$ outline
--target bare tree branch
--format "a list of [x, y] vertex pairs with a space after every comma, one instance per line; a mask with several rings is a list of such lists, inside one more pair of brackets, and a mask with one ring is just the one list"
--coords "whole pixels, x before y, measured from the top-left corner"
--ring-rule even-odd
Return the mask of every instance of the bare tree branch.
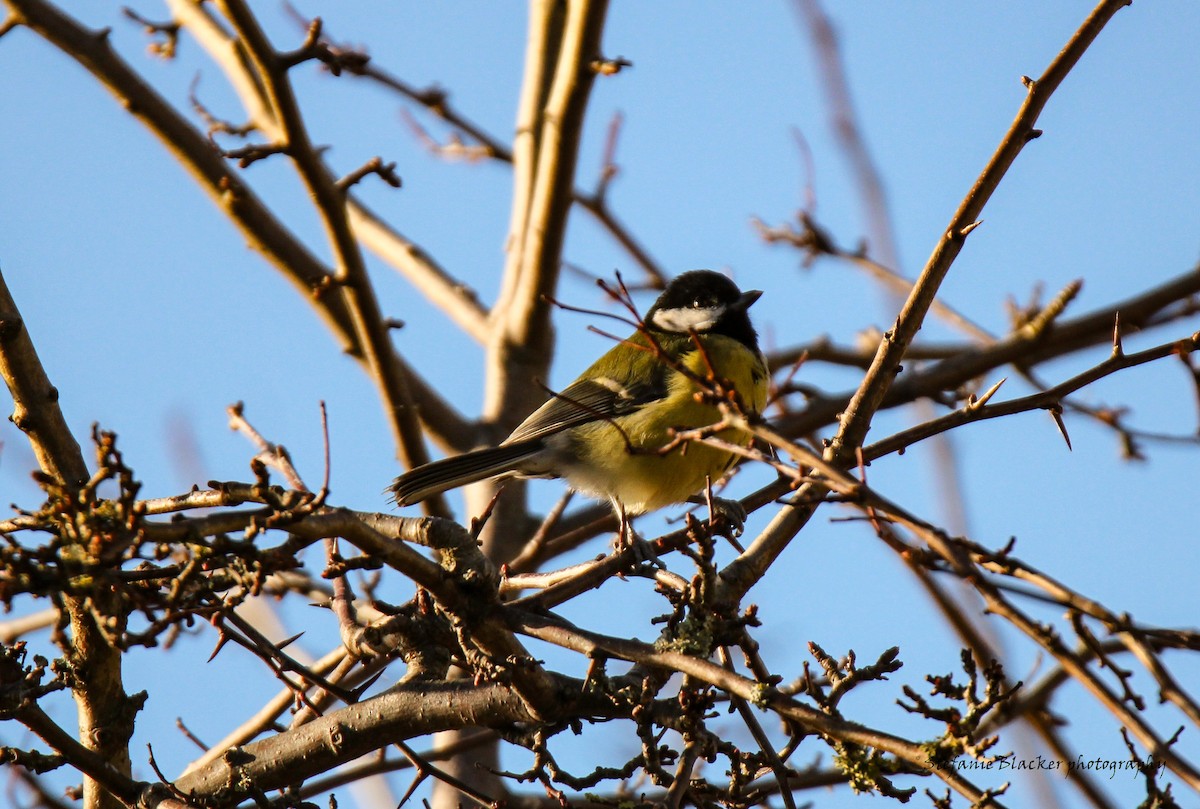
[[[1108, 426], [1135, 452], [1143, 436], [1117, 407], [1071, 404], [1082, 388], [1163, 359], [1185, 365], [1183, 404], [1195, 405], [1195, 325], [1200, 279], [1197, 269], [1082, 316], [1067, 317], [1080, 283], [1015, 311], [1012, 333], [997, 338], [960, 319], [967, 341], [915, 343], [915, 336], [977, 215], [1028, 138], [1045, 102], [1121, 3], [1105, 0], [1046, 70], [939, 242], [892, 330], [847, 347], [825, 339], [775, 352], [771, 422], [747, 414], [717, 373], [685, 375], [722, 414], [719, 423], [672, 433], [664, 454], [708, 443], [778, 476], [739, 503], [768, 524], [744, 546], [713, 498], [729, 481], [714, 481], [677, 530], [616, 551], [544, 571], [541, 566], [614, 525], [607, 509], [562, 497], [543, 520], [528, 511], [520, 489], [493, 502], [488, 484], [467, 491], [471, 523], [358, 512], [332, 504], [328, 435], [323, 486], [314, 494], [287, 452], [231, 408], [231, 425], [251, 439], [249, 482], [219, 481], [177, 495], [145, 497], [112, 432], [94, 429], [95, 464], [85, 462], [0, 276], [0, 367], [38, 460], [42, 502], [0, 521], [0, 604], [16, 616], [0, 626], [0, 718], [16, 731], [0, 745], [0, 758], [44, 805], [58, 805], [50, 785], [82, 778], [85, 809], [296, 806], [376, 773], [407, 772], [388, 787], [443, 809], [460, 805], [734, 807], [803, 804], [806, 790], [829, 785], [908, 802], [922, 785], [935, 806], [949, 806], [952, 791], [976, 806], [1001, 806], [1009, 784], [987, 767], [1021, 755], [1020, 722], [1036, 732], [1036, 751], [1068, 764], [1088, 752], [1059, 723], [1101, 717], [1117, 726], [1134, 769], [1144, 778], [1147, 805], [1172, 805], [1171, 788], [1200, 792], [1192, 732], [1200, 723], [1200, 702], [1184, 672], [1200, 649], [1197, 630], [1154, 624], [1016, 556], [1016, 540], [996, 551], [920, 515], [883, 489], [869, 462], [980, 420], [1046, 409], [1065, 431], [1077, 412]], [[169, 0], [170, 21], [126, 15], [147, 28], [156, 56], [197, 41], [245, 107], [245, 126], [226, 123], [193, 94], [191, 119], [170, 105], [105, 40], [42, 0], [6, 0], [0, 36], [29, 29], [81, 63], [169, 147], [261, 252], [304, 291], [379, 388], [407, 463], [421, 460], [425, 438], [457, 450], [496, 440], [537, 403], [552, 356], [551, 310], [571, 208], [585, 208], [654, 277], [650, 256], [606, 207], [621, 117], [611, 120], [595, 190], [584, 192], [575, 172], [592, 81], [629, 63], [601, 53], [604, 0], [533, 0], [517, 134], [511, 149], [450, 105], [441, 90], [417, 90], [371, 64], [366, 52], [331, 44], [320, 19], [305, 22], [294, 46], [277, 47], [247, 0]], [[501, 296], [491, 309], [427, 251], [353, 198], [358, 182], [401, 178], [373, 149], [336, 170], [314, 138], [321, 121], [297, 97], [298, 65], [371, 78], [406, 96], [457, 129], [447, 147], [413, 123], [430, 149], [511, 161], [515, 185]], [[931, 630], [948, 627], [964, 644], [953, 672], [910, 672], [895, 642], [860, 657], [840, 637], [807, 639], [808, 659], [765, 647], [780, 619], [744, 599], [765, 578], [793, 575], [775, 562], [823, 503], [869, 531], [904, 564], [937, 607]], [[130, 739], [146, 694], [125, 694], [129, 652], [162, 654], [187, 633], [207, 638], [217, 658], [279, 691], [249, 715], [227, 717], [225, 738], [208, 748], [182, 724], [149, 753], [155, 783], [135, 781]], [[473, 422], [397, 355], [362, 249], [377, 251], [487, 354], [483, 415]], [[249, 190], [247, 171], [295, 169], [325, 230], [327, 264]], [[314, 662], [291, 629], [257, 627], [247, 617], [264, 596], [298, 607], [339, 646]], [[807, 216], [774, 234], [804, 250], [867, 264], [866, 251], [844, 251]], [[876, 412], [920, 399], [947, 412], [865, 444]], [[854, 391], [827, 394], [797, 370], [806, 359], [867, 371]], [[1126, 793], [1083, 767], [1063, 768], [1084, 801], [1100, 808], [1127, 804]], [[177, 740], [195, 760], [173, 784], [153, 753]], [[988, 377], [1007, 364], [1036, 389], [1008, 400]], [[865, 711], [855, 689], [903, 697], [894, 714]], [[1029, 687], [1017, 682], [1030, 652], [1049, 662]], [[1042, 364], [1067, 355], [1092, 367], [1052, 375]], [[658, 605], [643, 614], [628, 608], [632, 588]], [[564, 739], [575, 734], [591, 745], [582, 765]], [[749, 447], [724, 440], [731, 429], [757, 437]], [[1170, 325], [1175, 331], [1152, 340], [1133, 333]], [[221, 153], [213, 138], [252, 137]], [[987, 635], [992, 625], [1007, 628], [1003, 645]], [[1109, 356], [1080, 354], [1107, 342]], [[77, 715], [62, 719], [69, 691]]]
[[[872, 417], [885, 400], [904, 355], [921, 324], [941, 282], [992, 192], [1026, 143], [1036, 135], [1033, 125], [1047, 100], [1112, 16], [1126, 4], [1128, 0], [1104, 0], [1091, 14], [1037, 82], [1028, 82], [1029, 92], [1024, 104], [986, 167], [956, 211], [898, 317], [896, 326], [883, 337], [870, 368], [839, 417], [839, 429], [825, 450], [825, 457], [838, 465], [847, 466], [868, 431]], [[735, 603], [765, 572], [812, 515], [816, 504], [823, 496], [821, 483], [804, 484], [793, 504], [780, 509], [769, 526], [722, 575], [728, 598]]]
[[[350, 195], [346, 204], [350, 225], [363, 244], [397, 268], [435, 304], [466, 331], [481, 342], [486, 336], [487, 312], [463, 283], [454, 279], [422, 248], [408, 239]], [[223, 27], [200, 0], [168, 0], [172, 10], [185, 29], [192, 33], [223, 72], [235, 89], [251, 121], [271, 138], [278, 139], [283, 136], [278, 118], [270, 106], [263, 83], [251, 64], [240, 41]]]
[[89, 474], [78, 443], [68, 427], [58, 403], [58, 391], [51, 383], [39, 359], [24, 322], [0, 272], [0, 372], [14, 402], [14, 410], [10, 419], [28, 438], [43, 472], [66, 486], [80, 486], [88, 480]]
[[844, 463], [854, 447], [860, 445], [868, 430], [874, 413], [881, 405], [900, 366], [900, 362], [920, 327], [941, 283], [994, 190], [1026, 144], [1041, 134], [1033, 126], [1050, 97], [1112, 17], [1128, 4], [1128, 0], [1104, 0], [1095, 9], [1038, 80], [1026, 80], [1028, 93], [1024, 103], [991, 159], [951, 219], [901, 311], [896, 324], [881, 343], [873, 363], [840, 420], [840, 427], [829, 448], [828, 457]]
[[187, 169], [223, 212], [236, 224], [250, 245], [296, 286], [305, 297], [316, 301], [318, 308], [347, 351], [358, 356], [360, 352], [349, 311], [337, 295], [324, 295], [331, 273], [227, 165], [208, 140], [150, 86], [112, 49], [105, 32], [91, 32], [43, 0], [5, 0], [15, 18], [87, 68], [138, 120], [142, 122]]

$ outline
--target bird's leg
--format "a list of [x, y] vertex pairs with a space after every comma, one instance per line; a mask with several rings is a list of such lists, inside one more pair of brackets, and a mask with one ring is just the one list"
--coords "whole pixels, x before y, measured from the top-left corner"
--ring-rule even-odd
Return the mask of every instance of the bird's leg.
[[631, 552], [637, 564], [650, 563], [665, 570], [665, 566], [659, 558], [653, 544], [643, 539], [634, 531], [631, 520], [623, 504], [613, 497], [612, 504], [619, 521], [619, 528], [614, 549], [619, 553], [627, 549]]
[[631, 539], [634, 535], [627, 513], [621, 501], [614, 498], [612, 503], [618, 517], [619, 523], [618, 533], [616, 541], [616, 546], [617, 550], [622, 550], [629, 546]]

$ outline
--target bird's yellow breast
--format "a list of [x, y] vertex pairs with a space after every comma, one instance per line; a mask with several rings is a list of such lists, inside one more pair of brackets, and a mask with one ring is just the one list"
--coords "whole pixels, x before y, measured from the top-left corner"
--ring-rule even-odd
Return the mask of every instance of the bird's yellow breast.
[[[706, 427], [722, 421], [720, 409], [700, 398], [701, 385], [683, 372], [667, 371], [667, 397], [608, 422], [599, 421], [580, 426], [575, 436], [581, 463], [567, 475], [572, 486], [587, 495], [619, 500], [629, 514], [645, 513], [682, 501], [703, 490], [708, 480], [718, 481], [737, 459], [731, 452], [694, 441], [663, 451], [674, 440], [676, 431]], [[704, 351], [693, 349], [681, 356], [681, 365], [700, 380], [715, 377], [736, 390], [746, 415], [761, 413], [766, 401], [768, 373], [761, 355], [735, 339], [712, 334], [700, 336]], [[726, 428], [715, 434], [723, 440], [747, 446], [753, 437], [742, 429]]]

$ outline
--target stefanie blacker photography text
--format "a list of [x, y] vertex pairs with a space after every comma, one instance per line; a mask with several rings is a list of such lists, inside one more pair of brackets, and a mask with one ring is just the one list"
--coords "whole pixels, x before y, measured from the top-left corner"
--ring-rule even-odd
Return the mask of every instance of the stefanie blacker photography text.
[[1029, 757], [1020, 757], [1013, 755], [982, 760], [962, 756], [944, 764], [930, 763], [933, 769], [951, 768], [959, 770], [983, 770], [1020, 772], [1025, 771], [1061, 771], [1064, 775], [1076, 771], [1107, 772], [1110, 779], [1116, 776], [1118, 772], [1128, 772], [1134, 775], [1154, 774], [1165, 765], [1151, 756], [1144, 761], [1131, 758], [1127, 759], [1085, 758], [1082, 754], [1073, 760], [1049, 758], [1039, 754]]

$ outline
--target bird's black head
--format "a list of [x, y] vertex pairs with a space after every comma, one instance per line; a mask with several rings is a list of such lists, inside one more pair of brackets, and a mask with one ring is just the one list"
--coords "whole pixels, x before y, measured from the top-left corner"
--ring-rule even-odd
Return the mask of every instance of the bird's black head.
[[719, 273], [709, 270], [693, 270], [682, 274], [671, 281], [646, 314], [645, 322], [650, 329], [673, 333], [716, 333], [736, 339], [757, 351], [757, 336], [746, 310], [763, 294], [756, 289], [742, 293], [733, 282]]

